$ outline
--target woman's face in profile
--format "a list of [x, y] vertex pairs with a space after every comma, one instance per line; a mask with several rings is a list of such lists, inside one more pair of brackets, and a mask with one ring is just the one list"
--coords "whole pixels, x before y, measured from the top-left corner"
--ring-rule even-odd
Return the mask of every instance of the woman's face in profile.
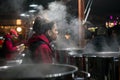
[[55, 23], [51, 31], [52, 35], [50, 36], [52, 40], [56, 40], [57, 38], [58, 33], [57, 26]]

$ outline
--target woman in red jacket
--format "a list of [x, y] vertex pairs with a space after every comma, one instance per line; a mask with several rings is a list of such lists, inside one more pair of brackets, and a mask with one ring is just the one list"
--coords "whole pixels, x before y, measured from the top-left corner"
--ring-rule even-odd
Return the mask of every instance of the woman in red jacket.
[[4, 37], [5, 38], [4, 42], [2, 46], [2, 49], [0, 54], [0, 58], [7, 59], [5, 60], [10, 60], [15, 59], [19, 52], [22, 52], [24, 50], [21, 50], [20, 45], [16, 45], [15, 40], [16, 39], [18, 38], [18, 35], [15, 29], [11, 29], [9, 34], [8, 32]]
[[28, 41], [29, 46], [28, 46], [31, 52], [31, 56], [33, 61], [37, 63], [53, 63], [53, 52], [52, 48], [50, 44], [53, 40], [56, 40], [57, 36], [58, 33], [56, 24], [52, 22], [48, 22], [47, 20], [43, 19], [42, 19], [39, 17], [38, 16], [35, 20], [35, 22], [33, 26], [33, 31], [35, 31], [35, 32], [32, 36]]

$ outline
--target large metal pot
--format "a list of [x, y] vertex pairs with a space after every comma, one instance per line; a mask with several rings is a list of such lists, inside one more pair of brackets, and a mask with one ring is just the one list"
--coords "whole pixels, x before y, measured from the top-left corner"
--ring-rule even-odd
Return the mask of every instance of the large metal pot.
[[45, 79], [50, 80], [59, 80], [57, 79], [62, 80], [73, 80], [73, 76], [72, 75], [78, 70], [77, 67], [71, 65], [55, 64], [20, 64], [22, 65], [10, 66], [1, 66], [0, 69], [0, 79], [5, 79], [9, 80], [13, 79], [17, 80], [16, 79], [22, 80], [24, 79], [28, 79], [32, 80], [30, 79], [37, 80], [35, 79], [43, 80], [47, 80]]
[[91, 74], [91, 78], [97, 80], [118, 80], [118, 74], [119, 74], [118, 70], [119, 72], [118, 68], [119, 66], [118, 65], [120, 54], [120, 52], [109, 52], [105, 51], [107, 52], [97, 52], [87, 53], [83, 53], [84, 58], [85, 57], [88, 70], [88, 72], [92, 73]]
[[74, 55], [83, 53], [83, 48], [78, 48], [74, 47], [72, 48], [57, 48], [55, 51], [55, 57], [58, 63], [61, 63], [66, 64], [70, 63], [69, 60], [69, 56], [74, 56]]

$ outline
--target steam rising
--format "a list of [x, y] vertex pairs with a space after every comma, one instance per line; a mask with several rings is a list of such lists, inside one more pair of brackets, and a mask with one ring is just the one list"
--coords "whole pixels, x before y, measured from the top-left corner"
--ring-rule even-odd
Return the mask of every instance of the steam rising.
[[[67, 16], [71, 14], [67, 13], [67, 7], [61, 2], [56, 1], [54, 2], [49, 3], [48, 8], [49, 9], [43, 10], [44, 9], [41, 5], [36, 9], [39, 9], [39, 11], [38, 15], [43, 17], [51, 21], [52, 21], [56, 22], [58, 26], [59, 34], [57, 41], [58, 46], [61, 47], [65, 46], [66, 47], [76, 47], [78, 43], [77, 43], [74, 43], [77, 41], [78, 42], [79, 38], [80, 38], [79, 33], [79, 28], [81, 24], [78, 19], [73, 17], [74, 18], [70, 18], [72, 19], [68, 22], [66, 18], [69, 17]], [[64, 36], [67, 32], [69, 33], [71, 38], [68, 40], [66, 40]], [[71, 15], [70, 17], [72, 17]]]
[[60, 3], [54, 2], [53, 2], [49, 4], [48, 7], [49, 9], [46, 14], [47, 14], [48, 18], [49, 19], [53, 21], [58, 21], [65, 20], [66, 14], [66, 7]]

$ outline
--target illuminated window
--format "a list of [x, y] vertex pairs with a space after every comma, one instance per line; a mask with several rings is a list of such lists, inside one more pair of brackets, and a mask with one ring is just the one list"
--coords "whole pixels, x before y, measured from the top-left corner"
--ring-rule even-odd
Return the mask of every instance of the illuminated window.
[[21, 25], [22, 22], [21, 19], [17, 19], [16, 21], [16, 25]]

